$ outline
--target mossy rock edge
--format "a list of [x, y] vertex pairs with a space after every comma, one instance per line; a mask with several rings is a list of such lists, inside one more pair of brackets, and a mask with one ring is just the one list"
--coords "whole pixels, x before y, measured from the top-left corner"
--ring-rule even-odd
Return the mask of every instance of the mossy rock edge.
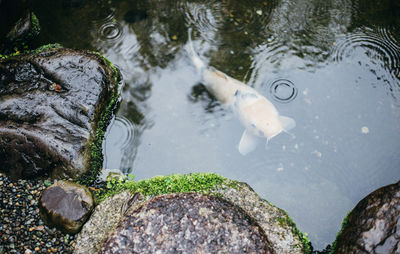
[[[305, 235], [301, 233], [286, 212], [280, 209], [261, 198], [247, 184], [228, 179], [213, 173], [194, 173], [190, 174], [175, 174], [167, 176], [157, 176], [152, 178], [139, 181], [118, 180], [114, 179], [107, 182], [106, 190], [97, 190], [97, 198], [100, 203], [96, 208], [94, 213], [88, 223], [84, 226], [75, 243], [76, 253], [97, 253], [101, 240], [104, 236], [100, 232], [108, 232], [112, 230], [123, 215], [134, 209], [151, 198], [161, 195], [173, 193], [184, 193], [193, 192], [216, 196], [225, 200], [233, 204], [246, 212], [251, 218], [255, 220], [266, 233], [276, 253], [310, 253], [310, 244]], [[99, 226], [107, 224], [105, 228]], [[98, 232], [93, 232], [96, 227]]]

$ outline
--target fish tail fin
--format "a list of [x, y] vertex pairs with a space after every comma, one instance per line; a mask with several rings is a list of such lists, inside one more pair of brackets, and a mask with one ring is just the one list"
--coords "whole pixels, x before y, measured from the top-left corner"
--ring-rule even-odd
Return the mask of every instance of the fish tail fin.
[[193, 44], [191, 36], [192, 31], [192, 27], [188, 29], [188, 34], [189, 46], [187, 47], [186, 48], [188, 54], [191, 59], [197, 70], [197, 71], [201, 73], [204, 69], [205, 67], [205, 63], [201, 60], [199, 56], [195, 51], [193, 47]]

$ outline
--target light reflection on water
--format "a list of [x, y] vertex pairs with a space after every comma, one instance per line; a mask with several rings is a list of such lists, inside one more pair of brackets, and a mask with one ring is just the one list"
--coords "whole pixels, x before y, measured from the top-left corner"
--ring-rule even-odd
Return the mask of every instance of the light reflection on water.
[[[42, 28], [43, 40], [51, 38], [69, 47], [97, 49], [121, 69], [125, 83], [122, 91], [123, 103], [107, 135], [105, 145], [105, 168], [121, 168], [134, 174], [136, 179], [174, 173], [211, 172], [249, 183], [261, 196], [287, 211], [302, 231], [307, 232], [314, 246], [318, 249], [333, 241], [347, 212], [363, 197], [375, 189], [399, 180], [400, 149], [399, 71], [400, 49], [396, 16], [391, 6], [382, 6], [374, 13], [375, 5], [361, 0], [328, 0], [268, 1], [262, 2], [225, 0], [219, 1], [114, 1], [97, 8], [89, 4], [76, 9], [61, 9], [57, 12], [53, 1], [48, 2], [53, 10], [40, 17], [40, 12], [46, 12], [46, 5], [35, 11], [42, 20], [54, 13], [64, 29], [70, 28], [63, 23], [80, 21], [82, 26], [62, 33], [46, 32], [56, 30]], [[183, 48], [187, 41], [187, 26], [193, 27], [194, 46], [206, 62], [253, 87], [274, 103], [280, 113], [294, 118], [297, 123], [292, 136], [284, 133], [271, 140], [266, 149], [262, 145], [245, 157], [240, 155], [237, 148], [243, 128], [234, 115], [211, 97], [198, 82], [196, 73]], [[275, 99], [291, 95], [286, 86], [273, 90], [274, 83], [283, 81], [291, 85], [297, 94], [289, 102]]]

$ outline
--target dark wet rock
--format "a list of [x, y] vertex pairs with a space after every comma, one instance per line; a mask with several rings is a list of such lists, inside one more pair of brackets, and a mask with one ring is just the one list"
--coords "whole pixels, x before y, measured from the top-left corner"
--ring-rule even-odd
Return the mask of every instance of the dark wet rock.
[[222, 199], [216, 197], [193, 193], [185, 193], [181, 194], [169, 194], [156, 197], [146, 202], [137, 208], [128, 212], [112, 234], [104, 241], [100, 253], [153, 253], [157, 251], [161, 253], [176, 253], [177, 251], [190, 252], [214, 253], [218, 252], [225, 253], [233, 252], [256, 253], [272, 253], [265, 233], [245, 212]]
[[[310, 249], [310, 245], [285, 212], [262, 199], [245, 183], [238, 183], [227, 179], [221, 187], [210, 193], [228, 201], [227, 204], [233, 204], [233, 208], [226, 209], [232, 214], [236, 211], [243, 215], [244, 220], [248, 222], [251, 229], [257, 228], [258, 236], [265, 235], [268, 240], [268, 247], [276, 253], [306, 253]], [[126, 191], [110, 197], [106, 199], [96, 207], [88, 222], [83, 227], [80, 233], [76, 236], [76, 240], [74, 248], [74, 253], [98, 253], [102, 247], [109, 232], [116, 228], [120, 220], [121, 222], [120, 226], [128, 220], [125, 214], [137, 216], [130, 219], [132, 223], [137, 223], [141, 218], [145, 223], [147, 215], [150, 222], [159, 211], [156, 204], [151, 201], [144, 201], [147, 199], [138, 194], [133, 195]], [[191, 216], [194, 215], [199, 216], [200, 207], [194, 204], [185, 208], [184, 204], [178, 199], [176, 204], [174, 198], [168, 199], [161, 199], [167, 214], [162, 223], [151, 225], [151, 227], [158, 227], [168, 229], [174, 225], [171, 231], [176, 230], [176, 235], [181, 237], [186, 236], [188, 238], [180, 238], [182, 243], [190, 244], [189, 240], [193, 236], [193, 240], [198, 239], [200, 236], [193, 235], [191, 230], [193, 225], [189, 224], [185, 225], [174, 224], [190, 218], [195, 221]], [[202, 222], [196, 222], [196, 225], [204, 225], [200, 223], [214, 223], [205, 221], [208, 219], [213, 220], [219, 216], [206, 216]], [[151, 237], [152, 231], [148, 229], [149, 239], [148, 243], [156, 240]], [[203, 207], [207, 206], [206, 201], [199, 202]], [[182, 205], [182, 211], [175, 206]], [[251, 234], [252, 230], [248, 229], [247, 233]], [[141, 234], [133, 236], [139, 238]], [[174, 217], [172, 213], [176, 214], [177, 218]], [[225, 228], [220, 231], [224, 232]], [[173, 222], [174, 218], [177, 222]], [[187, 230], [188, 235], [185, 235]]]
[[115, 105], [118, 92], [117, 71], [103, 58], [95, 53], [66, 49], [52, 48], [39, 53], [10, 57], [0, 62], [0, 162], [0, 171], [5, 173], [14, 178], [31, 178], [45, 176], [56, 178], [70, 177], [75, 178], [87, 172], [90, 168], [96, 170], [102, 166], [101, 144], [104, 133]]
[[373, 192], [358, 203], [345, 219], [341, 233], [338, 236], [335, 243], [335, 253], [374, 253], [379, 254], [396, 253], [400, 253], [400, 182], [383, 187]]
[[41, 210], [41, 214], [45, 222], [52, 226], [55, 226], [63, 231], [67, 233], [77, 233], [89, 216], [93, 209], [94, 205], [93, 198], [89, 190], [85, 187], [71, 182], [63, 181], [58, 181], [43, 191], [39, 200], [39, 206]]
[[0, 47], [5, 42], [5, 38], [8, 33], [10, 32], [17, 22], [24, 14], [28, 8], [28, 4], [23, 0], [2, 0], [0, 3]]
[[37, 18], [33, 12], [27, 11], [26, 11], [23, 17], [19, 19], [15, 25], [7, 35], [6, 37], [7, 43], [6, 41], [7, 46], [11, 48], [14, 47], [19, 47], [33, 39], [39, 34], [40, 30], [39, 22]]

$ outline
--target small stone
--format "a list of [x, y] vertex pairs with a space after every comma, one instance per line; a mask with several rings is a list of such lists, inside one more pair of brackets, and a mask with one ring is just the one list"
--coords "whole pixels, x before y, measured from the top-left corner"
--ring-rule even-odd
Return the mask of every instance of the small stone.
[[71, 182], [63, 181], [58, 181], [51, 186], [44, 190], [40, 198], [39, 204], [45, 221], [50, 225], [54, 225], [65, 232], [72, 233], [78, 232], [83, 224], [86, 220], [94, 207], [94, 201], [91, 192], [85, 187]]
[[260, 17], [262, 14], [262, 10], [257, 10], [256, 12]]

